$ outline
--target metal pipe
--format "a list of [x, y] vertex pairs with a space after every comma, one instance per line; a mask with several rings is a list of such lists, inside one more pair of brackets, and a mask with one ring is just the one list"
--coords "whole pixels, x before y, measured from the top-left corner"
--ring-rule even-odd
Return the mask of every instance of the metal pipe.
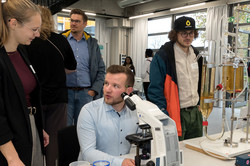
[[233, 92], [233, 98], [231, 102], [232, 102], [231, 108], [232, 110], [231, 122], [231, 126], [230, 141], [231, 146], [233, 144], [232, 140], [233, 142], [233, 129], [234, 127], [233, 126], [235, 117], [234, 116], [234, 110], [235, 100], [234, 102], [235, 96], [235, 87], [236, 73], [236, 69], [238, 68], [234, 68], [234, 77]]

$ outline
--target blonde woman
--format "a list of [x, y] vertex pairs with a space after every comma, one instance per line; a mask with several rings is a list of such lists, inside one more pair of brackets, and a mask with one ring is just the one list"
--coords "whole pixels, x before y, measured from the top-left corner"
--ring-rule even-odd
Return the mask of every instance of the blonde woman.
[[6, 2], [0, 4], [0, 132], [0, 166], [44, 166], [43, 160], [44, 148], [49, 142], [49, 137], [43, 130], [42, 115], [40, 103], [40, 91], [39, 86], [35, 72], [26, 57], [27, 56], [25, 50], [19, 45], [29, 45], [34, 38], [40, 36], [39, 31], [41, 24], [41, 17], [39, 8], [29, 0], [9, 0]]

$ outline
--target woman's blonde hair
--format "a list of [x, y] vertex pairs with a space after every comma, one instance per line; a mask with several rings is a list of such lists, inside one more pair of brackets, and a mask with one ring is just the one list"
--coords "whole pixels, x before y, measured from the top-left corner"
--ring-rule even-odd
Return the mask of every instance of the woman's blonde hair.
[[40, 33], [40, 38], [44, 40], [45, 40], [50, 37], [52, 31], [53, 33], [55, 30], [54, 26], [54, 22], [50, 9], [49, 9], [46, 7], [40, 6], [39, 4], [39, 8], [41, 11], [42, 23]]
[[8, 0], [4, 3], [0, 3], [0, 46], [2, 46], [7, 40], [9, 36], [7, 23], [8, 23], [10, 19], [14, 18], [18, 21], [22, 23], [27, 22], [31, 19], [29, 18], [35, 14], [33, 13], [40, 13], [38, 6], [31, 1], [29, 0]]

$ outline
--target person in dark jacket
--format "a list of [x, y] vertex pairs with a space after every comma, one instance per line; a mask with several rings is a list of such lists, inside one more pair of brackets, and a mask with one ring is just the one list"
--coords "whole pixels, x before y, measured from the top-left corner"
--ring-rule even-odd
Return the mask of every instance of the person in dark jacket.
[[49, 142], [49, 137], [43, 129], [42, 113], [41, 108], [39, 83], [35, 72], [27, 57], [27, 51], [20, 45], [29, 45], [34, 38], [40, 36], [39, 31], [41, 24], [41, 16], [39, 8], [34, 3], [29, 0], [9, 0], [4, 3], [0, 3], [0, 166], [44, 166], [43, 158], [44, 154], [44, 146], [47, 146]]
[[66, 83], [68, 90], [68, 120], [67, 125], [69, 126], [75, 124], [77, 124], [77, 120], [81, 109], [85, 104], [93, 100], [101, 97], [105, 73], [105, 67], [104, 62], [102, 58], [99, 46], [96, 39], [91, 37], [84, 29], [87, 25], [88, 18], [82, 10], [78, 9], [72, 9], [70, 15], [70, 25], [71, 29], [65, 31], [61, 34], [66, 37], [72, 48], [74, 53], [75, 58], [77, 62], [77, 67], [76, 72], [71, 73], [67, 75], [67, 79]]
[[42, 14], [42, 24], [40, 32], [40, 37], [33, 40], [31, 44], [27, 47], [29, 52], [29, 57], [34, 68], [36, 72], [41, 85], [42, 103], [44, 118], [45, 129], [48, 133], [50, 137], [50, 144], [46, 148], [46, 166], [55, 166], [57, 158], [58, 158], [57, 133], [59, 130], [67, 126], [67, 106], [68, 98], [66, 84], [66, 72], [70, 71], [74, 72], [76, 68], [76, 61], [72, 50], [66, 38], [59, 34], [55, 33], [54, 25], [54, 21], [51, 13], [49, 9], [45, 7], [39, 6]]
[[195, 22], [193, 18], [187, 17], [181, 17], [174, 21], [174, 29], [170, 31], [169, 36], [170, 42], [165, 43], [156, 54], [151, 62], [150, 71], [150, 84], [148, 90], [148, 96], [151, 102], [155, 103], [161, 110], [172, 118], [176, 123], [179, 140], [187, 139], [202, 136], [203, 132], [202, 127], [202, 115], [198, 108], [201, 79], [202, 59], [197, 59], [198, 51], [190, 45], [194, 39], [198, 37], [198, 32], [195, 27]]
[[133, 64], [132, 58], [129, 56], [128, 55], [125, 59], [125, 60], [123, 64], [123, 66], [125, 66], [131, 69], [131, 70], [134, 74], [135, 75], [136, 74], [134, 65]]

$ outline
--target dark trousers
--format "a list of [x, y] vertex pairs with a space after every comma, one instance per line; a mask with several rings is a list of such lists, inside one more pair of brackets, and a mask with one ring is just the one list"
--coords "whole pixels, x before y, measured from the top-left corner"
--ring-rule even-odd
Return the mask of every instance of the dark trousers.
[[143, 82], [144, 93], [145, 95], [147, 100], [149, 100], [148, 95], [148, 89], [150, 82]]
[[56, 103], [58, 104], [43, 105], [44, 121], [45, 127], [45, 131], [48, 133], [49, 137], [49, 144], [46, 148], [46, 166], [55, 166], [56, 161], [58, 157], [58, 151], [57, 134], [58, 130], [59, 130], [67, 126], [67, 104], [65, 103]]
[[198, 109], [198, 107], [194, 107], [190, 109], [181, 109], [181, 121], [182, 131], [182, 135], [183, 136], [179, 137], [179, 141], [186, 140], [184, 139], [189, 139], [193, 138], [200, 137], [203, 135], [203, 128], [202, 124], [203, 120], [201, 112]]

